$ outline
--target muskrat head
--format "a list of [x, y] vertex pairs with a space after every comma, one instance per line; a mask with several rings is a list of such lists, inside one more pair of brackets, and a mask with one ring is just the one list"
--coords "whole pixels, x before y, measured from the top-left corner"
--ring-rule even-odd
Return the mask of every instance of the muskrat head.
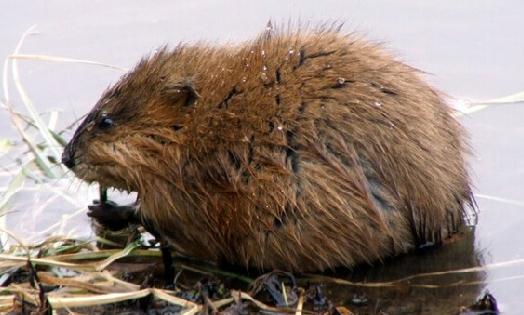
[[146, 177], [169, 178], [169, 170], [176, 169], [184, 154], [181, 150], [188, 133], [188, 126], [195, 103], [198, 98], [190, 76], [181, 75], [172, 59], [173, 53], [169, 53], [164, 50], [147, 59], [142, 60], [131, 72], [123, 76], [116, 84], [105, 91], [100, 99], [77, 129], [72, 139], [65, 148], [62, 157], [62, 163], [72, 170], [76, 176], [89, 182], [97, 181], [102, 185], [136, 192]]

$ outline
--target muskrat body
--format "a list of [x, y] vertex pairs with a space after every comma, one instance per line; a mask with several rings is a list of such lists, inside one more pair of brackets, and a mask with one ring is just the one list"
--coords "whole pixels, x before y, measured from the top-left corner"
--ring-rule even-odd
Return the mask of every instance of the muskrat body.
[[294, 271], [312, 271], [372, 262], [405, 252], [418, 246], [439, 243], [463, 226], [465, 207], [473, 202], [464, 157], [466, 149], [461, 128], [440, 95], [420, 78], [418, 71], [390, 57], [377, 46], [333, 30], [306, 31], [294, 33], [268, 30], [255, 40], [238, 46], [215, 47], [202, 44], [179, 46], [171, 50], [164, 48], [145, 59], [106, 92], [78, 129], [64, 152], [63, 160], [81, 179], [139, 193], [139, 216], [182, 254], [259, 269], [280, 269]]

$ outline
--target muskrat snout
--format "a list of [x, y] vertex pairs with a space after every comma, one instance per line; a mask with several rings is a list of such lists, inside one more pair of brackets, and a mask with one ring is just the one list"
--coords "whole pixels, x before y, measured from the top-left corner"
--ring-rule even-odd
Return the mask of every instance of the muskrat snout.
[[64, 150], [62, 154], [62, 164], [63, 164], [70, 169], [72, 169], [75, 165], [75, 160], [74, 156], [75, 154], [71, 144], [72, 143], [68, 143], [64, 149]]

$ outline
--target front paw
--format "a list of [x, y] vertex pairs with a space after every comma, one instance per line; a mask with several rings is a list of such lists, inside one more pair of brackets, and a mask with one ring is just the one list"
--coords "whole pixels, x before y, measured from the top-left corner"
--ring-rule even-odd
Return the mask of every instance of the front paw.
[[89, 211], [88, 211], [87, 215], [95, 220], [103, 227], [110, 230], [114, 231], [118, 231], [128, 227], [129, 223], [135, 223], [130, 219], [135, 216], [135, 209], [129, 206], [120, 206], [110, 200], [104, 203], [100, 203], [98, 200], [95, 200], [93, 205], [88, 206]]

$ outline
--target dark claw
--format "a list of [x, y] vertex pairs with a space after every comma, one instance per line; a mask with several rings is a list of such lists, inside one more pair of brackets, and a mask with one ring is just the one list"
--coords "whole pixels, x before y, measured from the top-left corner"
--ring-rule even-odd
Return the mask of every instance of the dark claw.
[[164, 268], [164, 274], [165, 288], [169, 290], [174, 289], [175, 285], [174, 283], [175, 273], [174, 264], [170, 247], [166, 242], [162, 241], [160, 250], [161, 248], [162, 257]]
[[135, 224], [139, 222], [136, 213], [136, 208], [133, 206], [119, 206], [115, 203], [111, 201], [107, 201], [107, 202], [103, 204], [98, 203], [97, 204], [95, 200], [93, 205], [88, 206], [89, 211], [88, 211], [87, 215], [92, 218], [96, 220], [99, 224], [106, 228], [110, 230], [115, 231], [121, 230], [128, 227], [129, 223]]

